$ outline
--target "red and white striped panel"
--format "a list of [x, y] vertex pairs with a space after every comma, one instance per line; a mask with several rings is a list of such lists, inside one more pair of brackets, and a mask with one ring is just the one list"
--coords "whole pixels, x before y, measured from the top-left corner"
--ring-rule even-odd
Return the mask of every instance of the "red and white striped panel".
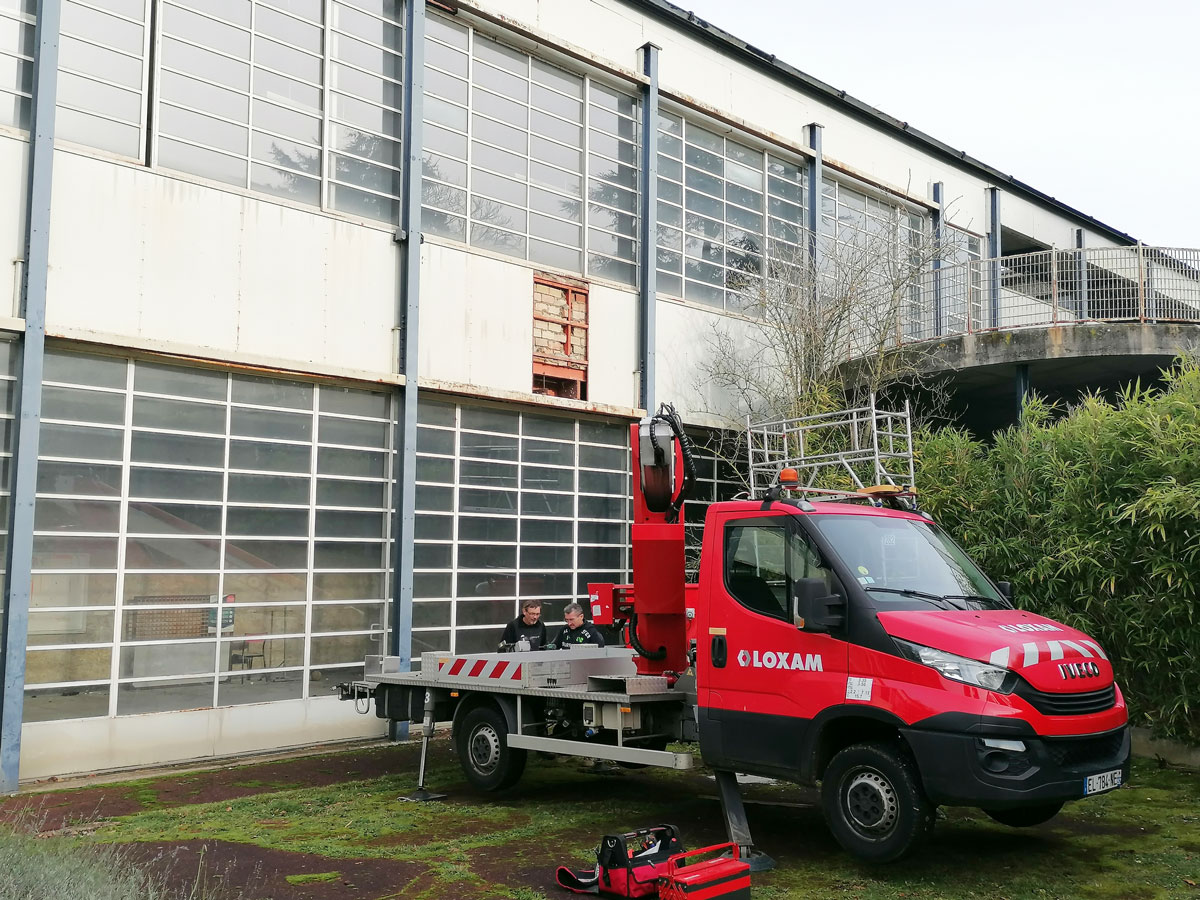
[[473, 681], [491, 684], [517, 682], [521, 681], [522, 665], [514, 661], [504, 660], [490, 660], [471, 657], [452, 657], [439, 660], [438, 675], [456, 679], [456, 681]]

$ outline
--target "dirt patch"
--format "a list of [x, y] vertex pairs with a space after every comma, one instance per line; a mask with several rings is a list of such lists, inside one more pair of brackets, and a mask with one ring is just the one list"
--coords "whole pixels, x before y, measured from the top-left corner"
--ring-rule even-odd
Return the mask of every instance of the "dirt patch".
[[[417, 743], [404, 743], [353, 752], [287, 759], [204, 771], [175, 773], [135, 784], [110, 784], [65, 790], [61, 792], [18, 795], [0, 801], [0, 822], [21, 824], [39, 831], [56, 830], [65, 826], [134, 814], [149, 808], [168, 808], [228, 800], [294, 788], [308, 788], [361, 780], [414, 771], [419, 748]], [[434, 741], [434, 748], [449, 754], [449, 741]]]
[[1102, 821], [1060, 816], [1051, 820], [1041, 827], [1048, 829], [1061, 829], [1076, 835], [1109, 835], [1121, 837], [1138, 837], [1161, 832], [1161, 826], [1154, 824], [1148, 824], [1144, 826], [1138, 826]]
[[[256, 900], [374, 900], [381, 897], [415, 896], [433, 880], [426, 865], [383, 859], [336, 859], [315, 855], [268, 849], [250, 845], [218, 841], [168, 842], [125, 845], [130, 857], [161, 872], [173, 887], [185, 891], [190, 889], [201, 871], [216, 896], [236, 896], [235, 888]], [[287, 876], [310, 876], [337, 872], [336, 878], [295, 883], [288, 882]]]

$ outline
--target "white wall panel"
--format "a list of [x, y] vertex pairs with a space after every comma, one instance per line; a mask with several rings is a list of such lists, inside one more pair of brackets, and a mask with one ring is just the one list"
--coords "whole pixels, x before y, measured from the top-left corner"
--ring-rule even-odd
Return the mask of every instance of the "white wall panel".
[[17, 316], [19, 281], [22, 270], [20, 262], [24, 254], [24, 238], [27, 179], [28, 142], [0, 135], [0, 207], [8, 211], [0, 220], [0, 291], [0, 315]]
[[396, 253], [390, 233], [74, 153], [59, 150], [56, 154], [47, 323], [49, 333], [88, 333], [209, 349], [217, 356], [233, 352], [322, 367], [386, 373], [394, 369], [391, 331], [395, 315]]
[[384, 736], [384, 722], [372, 715], [356, 715], [352, 704], [324, 697], [316, 699], [245, 705], [215, 709], [25, 724], [22, 732], [20, 774], [23, 781], [92, 771], [161, 765], [243, 753], [260, 752], [327, 742]]
[[419, 375], [452, 383], [475, 385], [498, 389], [531, 393], [533, 332], [533, 271], [527, 267], [426, 241], [422, 249], [422, 298], [419, 346]]
[[703, 424], [736, 411], [735, 401], [725, 390], [713, 383], [706, 373], [703, 361], [712, 355], [714, 328], [741, 328], [739, 320], [721, 315], [715, 311], [678, 302], [659, 300], [657, 311], [657, 342], [656, 395], [658, 402], [672, 402], [687, 421]]
[[639, 339], [638, 294], [601, 285], [592, 285], [589, 295], [589, 343], [588, 398], [590, 402], [616, 406], [637, 407], [639, 403]]

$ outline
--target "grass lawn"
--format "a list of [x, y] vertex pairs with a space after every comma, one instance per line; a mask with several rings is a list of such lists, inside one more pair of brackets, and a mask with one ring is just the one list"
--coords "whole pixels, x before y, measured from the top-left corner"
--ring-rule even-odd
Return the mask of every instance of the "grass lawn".
[[[43, 815], [101, 819], [99, 828], [54, 828], [41, 844], [53, 848], [119, 844], [185, 890], [199, 863], [219, 890], [204, 895], [280, 900], [381, 900], [385, 898], [510, 898], [571, 897], [552, 883], [555, 865], [588, 866], [601, 834], [662, 822], [676, 824], [689, 848], [725, 839], [715, 787], [704, 771], [675, 773], [658, 770], [591, 770], [578, 760], [532, 758], [521, 784], [505, 795], [477, 795], [463, 780], [446, 740], [433, 744], [428, 785], [450, 795], [438, 803], [405, 803], [397, 798], [416, 788], [414, 747], [404, 745], [38, 795], [21, 795], [0, 806], [0, 818], [37, 802]], [[860, 865], [840, 850], [825, 827], [811, 791], [784, 785], [751, 785], [746, 788], [748, 818], [758, 846], [777, 860], [776, 870], [753, 877], [754, 898], [858, 898], [1200, 898], [1200, 774], [1136, 760], [1130, 782], [1118, 791], [1068, 806], [1057, 819], [1032, 829], [1011, 829], [994, 823], [977, 810], [945, 809], [928, 844], [909, 860], [881, 869]]]

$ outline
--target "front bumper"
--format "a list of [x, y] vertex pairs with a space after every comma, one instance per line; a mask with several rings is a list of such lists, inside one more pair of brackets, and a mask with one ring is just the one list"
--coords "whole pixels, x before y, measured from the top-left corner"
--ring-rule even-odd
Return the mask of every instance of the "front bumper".
[[[992, 809], [1016, 808], [1084, 798], [1087, 777], [1120, 769], [1122, 785], [1129, 778], [1130, 740], [1128, 725], [1097, 734], [1045, 738], [1012, 726], [1012, 722], [996, 722], [993, 726], [985, 717], [967, 729], [941, 730], [935, 722], [901, 730], [916, 758], [927, 795], [937, 804], [973, 806]], [[1024, 749], [1014, 749], [1018, 742]]]

